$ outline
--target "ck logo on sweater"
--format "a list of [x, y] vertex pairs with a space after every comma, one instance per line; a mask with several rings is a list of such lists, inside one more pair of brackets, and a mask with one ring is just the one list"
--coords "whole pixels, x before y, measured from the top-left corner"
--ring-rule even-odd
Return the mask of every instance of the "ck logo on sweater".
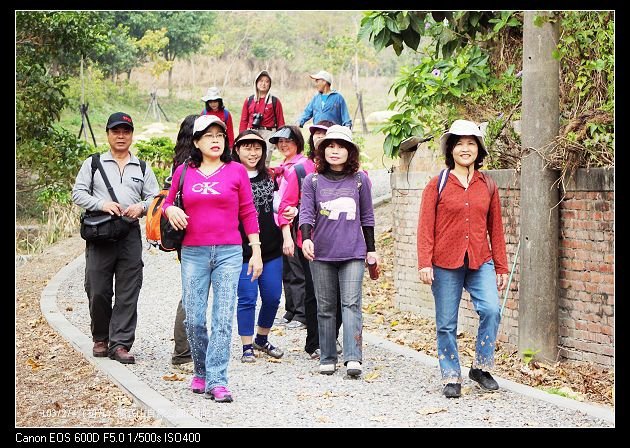
[[192, 190], [194, 192], [204, 194], [206, 195], [209, 194], [217, 195], [222, 194], [214, 189], [213, 188], [214, 186], [220, 182], [201, 182], [203, 183], [198, 183], [193, 185]]

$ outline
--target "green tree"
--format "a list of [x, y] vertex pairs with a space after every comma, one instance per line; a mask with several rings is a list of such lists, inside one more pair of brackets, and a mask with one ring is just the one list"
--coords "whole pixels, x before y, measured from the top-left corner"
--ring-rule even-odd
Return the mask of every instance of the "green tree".
[[86, 54], [100, 54], [108, 45], [107, 29], [100, 15], [92, 12], [16, 12], [16, 188], [18, 209], [25, 209], [32, 198], [22, 195], [26, 193], [42, 193], [44, 187], [57, 193], [39, 196], [51, 200], [58, 198], [69, 200], [69, 186], [83, 158], [89, 150], [87, 146], [65, 131], [55, 129], [55, 124], [59, 119], [61, 111], [68, 103], [64, 91], [69, 74], [77, 73], [80, 56]]
[[140, 50], [137, 43], [139, 40], [129, 35], [128, 28], [122, 24], [118, 24], [112, 31], [110, 35], [110, 42], [107, 49], [95, 60], [103, 70], [105, 75], [111, 77], [112, 81], [116, 82], [120, 73], [127, 73], [129, 78], [132, 69], [140, 65]]
[[[520, 72], [517, 67], [522, 66], [522, 13], [508, 11], [484, 12], [372, 11], [364, 14], [358, 39], [368, 38], [378, 50], [392, 45], [397, 54], [401, 54], [405, 46], [432, 56], [411, 70], [404, 72], [391, 88], [401, 96], [389, 106], [400, 111], [379, 129], [387, 135], [384, 145], [385, 154], [396, 155], [400, 142], [420, 131], [437, 137], [455, 115], [490, 121], [488, 139], [491, 165], [501, 158], [494, 155], [492, 145], [511, 118], [518, 118], [520, 105]], [[614, 107], [614, 27], [613, 12], [595, 12], [563, 11], [556, 15], [561, 22], [562, 35], [555, 56], [561, 60], [561, 118], [566, 125], [564, 135], [572, 143], [580, 143], [580, 166], [612, 165], [614, 142], [613, 113]], [[510, 154], [505, 163], [519, 162]], [[420, 45], [422, 37], [428, 42], [425, 46]], [[512, 140], [512, 146], [520, 146], [520, 142]]]

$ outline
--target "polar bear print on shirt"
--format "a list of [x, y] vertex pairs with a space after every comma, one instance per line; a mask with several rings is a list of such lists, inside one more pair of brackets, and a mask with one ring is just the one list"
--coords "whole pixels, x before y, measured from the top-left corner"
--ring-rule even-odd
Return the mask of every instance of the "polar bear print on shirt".
[[335, 220], [339, 220], [340, 213], [345, 212], [346, 214], [346, 220], [355, 220], [357, 207], [354, 198], [350, 197], [340, 197], [333, 200], [322, 202], [320, 202], [321, 211], [320, 213], [324, 215], [328, 215], [328, 219]]

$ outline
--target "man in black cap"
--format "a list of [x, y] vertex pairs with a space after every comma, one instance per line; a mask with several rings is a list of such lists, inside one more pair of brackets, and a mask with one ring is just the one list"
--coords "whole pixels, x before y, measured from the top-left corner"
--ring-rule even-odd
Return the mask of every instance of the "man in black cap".
[[[98, 156], [103, 170], [113, 189], [116, 199], [112, 198], [99, 169], [92, 170], [92, 156], [84, 161], [76, 179], [72, 194], [73, 202], [88, 211], [99, 211], [123, 217], [130, 227], [129, 234], [117, 241], [86, 241], [85, 289], [88, 297], [93, 341], [93, 357], [109, 357], [125, 364], [134, 363], [136, 359], [129, 352], [134, 342], [137, 317], [137, 303], [142, 282], [142, 251], [141, 232], [138, 219], [144, 215], [153, 198], [159, 191], [157, 180], [151, 168], [129, 151], [132, 142], [134, 126], [131, 116], [122, 112], [116, 112], [109, 117], [106, 128], [110, 151]], [[115, 293], [115, 301], [112, 309], [112, 299]]]

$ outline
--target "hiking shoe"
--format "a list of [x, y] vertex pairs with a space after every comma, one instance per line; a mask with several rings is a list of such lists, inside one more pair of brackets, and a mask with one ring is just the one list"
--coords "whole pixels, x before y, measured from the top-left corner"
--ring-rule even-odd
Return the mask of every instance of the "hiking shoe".
[[347, 374], [350, 376], [357, 376], [361, 375], [362, 371], [361, 363], [357, 361], [348, 361], [346, 365], [347, 370]]
[[107, 357], [108, 355], [108, 341], [95, 341], [93, 345], [93, 356], [96, 357]]
[[296, 320], [292, 320], [292, 321], [286, 324], [286, 328], [289, 329], [306, 329], [306, 324]]
[[343, 348], [337, 338], [336, 342], [336, 346], [337, 354], [342, 354], [343, 352]]
[[258, 350], [266, 353], [274, 358], [278, 359], [282, 357], [284, 353], [282, 350], [274, 346], [268, 341], [266, 342], [264, 346], [259, 346], [254, 340], [253, 345], [253, 347]]
[[244, 363], [252, 363], [256, 362], [256, 356], [255, 356], [253, 348], [249, 348], [243, 352], [243, 354], [241, 358], [241, 362]]
[[216, 402], [232, 402], [233, 400], [231, 393], [227, 387], [223, 386], [214, 386], [210, 391], [206, 392], [205, 397], [213, 400]]
[[109, 358], [117, 361], [123, 364], [135, 364], [135, 357], [129, 353], [127, 349], [123, 347], [119, 346], [113, 353], [109, 355]]
[[336, 368], [336, 364], [320, 364], [319, 369], [320, 374], [331, 375], [335, 372]]
[[310, 354], [310, 358], [313, 360], [319, 360], [320, 358], [321, 352], [319, 348], [318, 348]]
[[461, 384], [457, 383], [449, 383], [447, 384], [446, 384], [443, 390], [443, 395], [447, 398], [459, 398], [461, 395]]
[[205, 379], [195, 376], [194, 375], [190, 386], [193, 393], [202, 394], [205, 392]]
[[499, 389], [498, 383], [494, 379], [489, 372], [484, 371], [480, 369], [470, 368], [469, 373], [469, 378], [477, 382], [482, 389], [488, 391], [494, 391]]

